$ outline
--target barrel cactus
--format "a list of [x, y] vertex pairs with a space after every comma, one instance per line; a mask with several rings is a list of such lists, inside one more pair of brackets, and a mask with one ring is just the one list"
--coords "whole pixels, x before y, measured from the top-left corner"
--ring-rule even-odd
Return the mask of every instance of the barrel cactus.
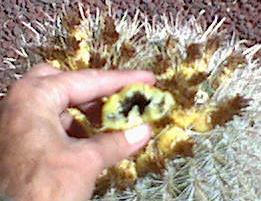
[[117, 165], [104, 171], [98, 180], [95, 194], [92, 199], [96, 201], [121, 200], [133, 201], [138, 200], [175, 200], [179, 201], [188, 200], [261, 200], [261, 192], [258, 187], [261, 182], [261, 139], [260, 135], [261, 125], [261, 74], [260, 61], [254, 55], [260, 50], [261, 45], [257, 44], [249, 48], [244, 47], [244, 40], [240, 40], [234, 35], [227, 35], [222, 29], [222, 24], [225, 19], [215, 18], [209, 27], [204, 26], [204, 16], [190, 17], [186, 20], [180, 20], [178, 16], [168, 16], [164, 15], [155, 20], [151, 20], [138, 11], [134, 17], [128, 16], [128, 11], [122, 18], [118, 18], [109, 4], [107, 13], [97, 10], [96, 14], [90, 14], [86, 8], [79, 6], [79, 11], [76, 15], [61, 14], [50, 24], [45, 25], [45, 31], [34, 45], [23, 47], [23, 53], [29, 67], [38, 60], [45, 61], [62, 70], [71, 71], [82, 69], [127, 70], [134, 70], [139, 69], [151, 71], [155, 74], [157, 81], [154, 88], [140, 84], [129, 86], [112, 96], [103, 98], [103, 121], [101, 125], [92, 125], [86, 116], [76, 109], [70, 107], [69, 111], [86, 130], [86, 138], [90, 131], [96, 134], [105, 130], [122, 130], [146, 122], [150, 123], [153, 127], [154, 135], [148, 145], [135, 156], [121, 162]]

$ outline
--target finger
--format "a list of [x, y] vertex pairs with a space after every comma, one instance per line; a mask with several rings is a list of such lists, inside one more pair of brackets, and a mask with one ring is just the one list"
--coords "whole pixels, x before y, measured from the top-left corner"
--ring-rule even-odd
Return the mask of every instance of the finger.
[[91, 124], [96, 127], [101, 127], [102, 122], [102, 107], [104, 103], [103, 103], [101, 99], [98, 100], [84, 104], [77, 106], [77, 107], [82, 113], [86, 115]]
[[62, 71], [59, 70], [48, 64], [44, 63], [40, 63], [33, 67], [30, 71], [25, 74], [25, 77], [42, 77], [50, 75], [56, 75], [62, 72]]
[[63, 112], [60, 116], [61, 123], [64, 129], [66, 130], [70, 129], [70, 127], [72, 124], [74, 120], [73, 116], [68, 113], [70, 112]]
[[[81, 113], [86, 115], [88, 119], [91, 123], [96, 125], [101, 123], [101, 116], [102, 106], [103, 104], [101, 100], [96, 100], [98, 101], [95, 101], [87, 103], [77, 106], [76, 107]], [[73, 117], [70, 113], [66, 111], [61, 114], [60, 117], [62, 125], [65, 129], [68, 129], [72, 123], [74, 118]]]
[[84, 127], [81, 123], [80, 123], [71, 115], [67, 112], [63, 112], [60, 117], [62, 126], [66, 132], [68, 136], [76, 138], [88, 138], [89, 136]]
[[92, 100], [105, 96], [109, 95], [118, 90], [125, 85], [138, 82], [143, 82], [151, 85], [155, 83], [155, 79], [152, 73], [143, 71], [108, 71], [86, 70], [74, 72], [66, 72], [45, 78], [45, 83], [39, 83], [40, 86], [34, 86], [37, 88], [41, 88], [48, 93], [49, 98], [51, 104], [56, 103], [53, 105], [53, 109], [58, 111], [59, 113], [63, 111], [69, 104], [74, 106], [85, 103]]
[[151, 135], [151, 129], [148, 125], [143, 125], [136, 128], [131, 129], [124, 132], [103, 134], [95, 136], [91, 139], [89, 139], [89, 145], [87, 145], [86, 150], [88, 153], [88, 149], [92, 148], [95, 152], [99, 153], [104, 169], [105, 168], [112, 166], [124, 159], [127, 158], [135, 153], [145, 145], [148, 141]]

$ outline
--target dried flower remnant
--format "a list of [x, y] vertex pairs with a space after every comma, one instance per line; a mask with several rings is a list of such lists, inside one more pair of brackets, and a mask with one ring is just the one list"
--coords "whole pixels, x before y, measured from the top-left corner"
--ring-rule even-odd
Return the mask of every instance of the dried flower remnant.
[[127, 60], [132, 58], [134, 57], [136, 53], [136, 49], [135, 48], [132, 44], [125, 42], [124, 42], [121, 47], [121, 56], [122, 58]]
[[208, 74], [206, 73], [200, 72], [198, 73], [193, 75], [188, 81], [188, 85], [191, 86], [199, 85], [200, 84], [206, 80], [207, 80], [208, 76]]
[[89, 64], [90, 68], [98, 69], [102, 69], [106, 64], [107, 62], [106, 58], [103, 58], [100, 54], [99, 52], [91, 52]]
[[160, 75], [166, 73], [171, 66], [171, 62], [169, 58], [165, 58], [167, 57], [162, 55], [163, 54], [159, 54], [157, 55], [156, 55], [154, 59], [153, 66], [152, 70], [155, 75]]
[[74, 29], [81, 24], [81, 20], [82, 21], [80, 16], [78, 12], [77, 13], [73, 12], [75, 13], [71, 13], [70, 15], [66, 15], [64, 18], [62, 23], [63, 23], [64, 28], [68, 29], [66, 30], [70, 30]]
[[242, 69], [246, 66], [247, 62], [245, 57], [241, 54], [243, 53], [235, 52], [233, 52], [225, 61], [221, 67], [222, 67], [220, 71], [221, 72], [218, 72], [215, 78], [212, 82], [212, 86], [214, 89], [218, 89], [219, 86], [226, 80], [232, 77], [232, 76], [236, 69]]
[[66, 52], [68, 56], [74, 56], [79, 48], [80, 48], [80, 41], [78, 41], [75, 37], [69, 36], [71, 37], [66, 38], [64, 42], [65, 42], [66, 48]]
[[61, 49], [62, 48], [56, 47], [54, 47], [50, 48], [52, 47], [41, 48], [43, 47], [39, 48], [38, 49], [39, 54], [43, 57], [48, 61], [48, 60], [50, 61], [57, 60], [62, 61], [66, 61], [67, 58], [66, 51]]
[[211, 55], [216, 51], [217, 51], [220, 46], [221, 46], [221, 42], [219, 37], [214, 37], [216, 38], [209, 38], [206, 43], [205, 48], [206, 52]]
[[231, 56], [229, 56], [225, 65], [225, 67], [229, 69], [233, 72], [236, 68], [241, 68], [245, 66], [247, 62], [245, 57], [240, 53], [236, 53], [232, 54]]
[[172, 37], [174, 36], [168, 36], [165, 43], [165, 46], [164, 46], [166, 50], [166, 52], [171, 51], [172, 51], [173, 54], [173, 51], [177, 50], [176, 46], [177, 47], [178, 40], [174, 38]]
[[202, 44], [193, 43], [191, 44], [187, 47], [187, 55], [186, 62], [191, 63], [198, 59], [201, 59], [203, 54], [202, 52], [203, 46]]
[[197, 92], [195, 88], [189, 86], [184, 74], [180, 73], [176, 73], [171, 79], [172, 80], [167, 80], [159, 81], [157, 84], [158, 87], [164, 90], [170, 91], [173, 95], [178, 104], [184, 108], [189, 108], [193, 106], [194, 104], [194, 99], [196, 95], [196, 91]]
[[149, 173], [155, 173], [162, 174], [164, 170], [166, 163], [166, 157], [162, 156], [164, 155], [159, 154], [159, 152], [157, 149], [154, 141], [150, 141], [147, 146], [143, 152], [139, 154], [135, 160], [136, 166], [136, 170], [138, 174], [139, 177], [144, 176]]
[[110, 46], [111, 46], [117, 42], [119, 38], [119, 34], [116, 30], [115, 22], [113, 18], [110, 16], [106, 16], [104, 22], [104, 28], [102, 32], [102, 37], [104, 41], [104, 43]]
[[220, 126], [224, 126], [227, 122], [231, 121], [235, 115], [241, 116], [243, 113], [242, 109], [247, 108], [245, 107], [249, 106], [249, 100], [237, 95], [237, 96], [233, 98], [221, 103], [217, 106], [217, 110], [211, 114], [211, 122], [213, 126], [214, 127], [218, 125]]

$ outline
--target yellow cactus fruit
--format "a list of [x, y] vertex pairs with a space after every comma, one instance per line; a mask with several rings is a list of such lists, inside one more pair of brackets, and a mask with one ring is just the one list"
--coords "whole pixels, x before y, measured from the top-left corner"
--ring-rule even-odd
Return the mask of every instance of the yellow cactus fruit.
[[214, 108], [207, 108], [203, 109], [191, 108], [193, 109], [181, 110], [182, 109], [175, 110], [173, 111], [171, 116], [176, 125], [181, 128], [186, 129], [191, 129], [195, 131], [204, 133], [205, 132], [209, 131], [213, 128], [211, 122], [210, 115]]
[[[190, 140], [190, 136], [182, 129], [178, 127], [174, 126], [168, 129], [160, 135], [157, 141], [157, 146], [160, 153], [166, 156], [174, 156], [177, 154], [181, 154], [187, 155], [187, 152], [191, 152], [191, 149], [186, 150], [187, 146], [183, 146], [187, 143], [192, 149], [192, 141]], [[182, 149], [179, 148], [184, 148], [184, 150]], [[179, 145], [183, 144], [182, 145], [182, 146]]]
[[123, 130], [137, 126], [145, 122], [148, 123], [152, 122], [157, 121], [169, 114], [173, 108], [175, 104], [175, 102], [171, 94], [168, 92], [161, 91], [160, 89], [143, 84], [133, 84], [125, 88], [120, 92], [109, 97], [105, 104], [103, 108], [102, 121], [103, 119], [103, 126], [105, 129], [118, 130]]

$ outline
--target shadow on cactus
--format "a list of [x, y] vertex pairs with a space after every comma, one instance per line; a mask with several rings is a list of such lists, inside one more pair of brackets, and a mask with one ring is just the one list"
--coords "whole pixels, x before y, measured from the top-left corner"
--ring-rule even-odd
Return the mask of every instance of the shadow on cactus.
[[[245, 166], [253, 158], [246, 155], [250, 153], [257, 157], [258, 150], [256, 147], [261, 137], [252, 138], [250, 133], [255, 133], [260, 127], [260, 123], [256, 117], [259, 113], [260, 93], [260, 62], [253, 59], [253, 55], [260, 50], [260, 45], [256, 45], [250, 48], [244, 48], [243, 43], [234, 36], [229, 39], [223, 31], [219, 31], [224, 19], [219, 22], [217, 17], [209, 27], [204, 27], [201, 22], [204, 17], [195, 18], [191, 17], [186, 20], [175, 20], [171, 17], [162, 16], [159, 20], [150, 23], [148, 19], [138, 12], [132, 19], [127, 13], [120, 19], [115, 16], [112, 11], [91, 15], [81, 7], [81, 15], [65, 16], [60, 26], [59, 34], [55, 34], [45, 45], [36, 49], [45, 61], [62, 70], [97, 69], [111, 70], [140, 69], [151, 71], [156, 75], [157, 81], [154, 87], [149, 86], [139, 83], [126, 87], [117, 93], [109, 97], [103, 98], [102, 121], [100, 125], [94, 125], [78, 110], [73, 108], [69, 110], [76, 119], [87, 131], [86, 137], [93, 133], [97, 134], [106, 131], [124, 130], [146, 122], [152, 126], [154, 135], [146, 147], [136, 155], [121, 162], [117, 165], [104, 171], [97, 182], [96, 194], [92, 200], [232, 200], [238, 198], [238, 188], [242, 190], [240, 196], [245, 195], [242, 199], [257, 198], [261, 193], [255, 190], [260, 178], [253, 178], [248, 181], [244, 178], [250, 173]], [[251, 151], [244, 154], [241, 146], [243, 142], [249, 142], [248, 147]], [[250, 166], [255, 165], [250, 162]]]

